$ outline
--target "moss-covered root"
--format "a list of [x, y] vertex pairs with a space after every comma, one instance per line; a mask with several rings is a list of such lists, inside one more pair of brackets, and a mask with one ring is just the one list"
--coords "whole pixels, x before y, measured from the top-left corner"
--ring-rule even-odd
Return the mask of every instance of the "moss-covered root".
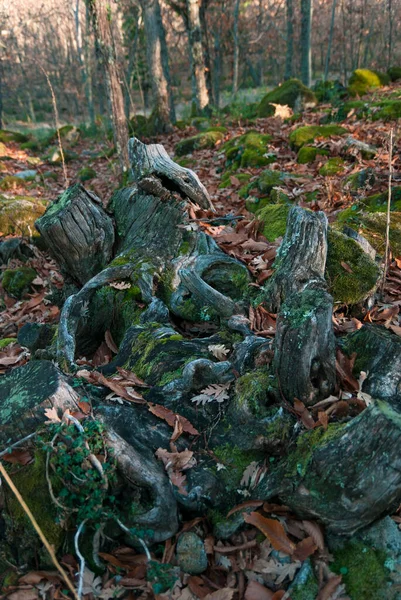
[[367, 526], [383, 514], [389, 514], [401, 499], [401, 457], [399, 451], [399, 441], [401, 433], [401, 417], [399, 412], [383, 401], [377, 401], [372, 403], [362, 414], [345, 425], [332, 425], [325, 431], [318, 429], [305, 433], [298, 439], [297, 446], [290, 454], [283, 467], [288, 481], [292, 482], [291, 488], [280, 494], [280, 499], [300, 516], [308, 518], [316, 518], [326, 524], [330, 532], [342, 535], [351, 535], [360, 528]]

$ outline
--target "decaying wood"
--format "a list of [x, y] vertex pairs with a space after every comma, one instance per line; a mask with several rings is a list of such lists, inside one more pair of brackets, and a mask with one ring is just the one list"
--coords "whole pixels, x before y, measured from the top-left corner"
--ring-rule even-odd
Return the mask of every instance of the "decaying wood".
[[114, 240], [114, 229], [111, 219], [103, 210], [100, 199], [94, 194], [84, 189], [82, 185], [77, 184], [69, 188], [46, 212], [35, 224], [51, 252], [64, 272], [81, 284], [85, 283], [99, 271], [107, 265], [111, 258]]
[[287, 400], [292, 402], [297, 398], [308, 404], [313, 404], [329, 395], [334, 391], [336, 383], [335, 364], [335, 345], [332, 321], [333, 299], [327, 292], [324, 277], [327, 252], [327, 219], [323, 213], [310, 212], [298, 207], [290, 209], [287, 224], [287, 229], [276, 260], [277, 269], [266, 287], [267, 303], [272, 310], [278, 310], [277, 331], [275, 342], [274, 368], [278, 378], [281, 390]]

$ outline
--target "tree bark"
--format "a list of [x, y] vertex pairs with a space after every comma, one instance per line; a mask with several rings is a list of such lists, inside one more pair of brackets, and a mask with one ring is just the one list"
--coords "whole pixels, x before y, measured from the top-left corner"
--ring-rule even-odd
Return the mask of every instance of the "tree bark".
[[153, 105], [152, 118], [154, 121], [154, 129], [155, 133], [159, 133], [171, 131], [172, 127], [170, 117], [170, 107], [168, 85], [163, 66], [162, 37], [162, 25], [160, 8], [158, 0], [140, 0], [146, 34], [146, 50], [148, 67], [152, 84], [153, 100]]
[[294, 23], [293, 4], [293, 0], [286, 0], [286, 52], [285, 75], [285, 79], [290, 79], [293, 75], [293, 67], [294, 45]]
[[324, 77], [324, 81], [327, 81], [328, 77], [330, 63], [332, 44], [334, 29], [335, 20], [335, 16], [337, 0], [333, 0], [332, 6], [332, 10], [330, 28], [329, 38], [326, 57], [325, 66]]
[[99, 63], [103, 65], [105, 69], [107, 92], [110, 105], [115, 144], [120, 164], [122, 174], [126, 173], [129, 167], [128, 152], [128, 138], [129, 140], [128, 127], [124, 107], [124, 98], [122, 90], [117, 58], [113, 39], [112, 28], [112, 15], [110, 6], [106, 0], [87, 0], [91, 14]]
[[202, 33], [200, 19], [200, 9], [199, 0], [186, 0], [186, 4], [188, 21], [188, 32], [191, 60], [191, 64], [193, 87], [193, 101], [195, 105], [197, 113], [201, 113], [208, 110], [210, 103], [209, 94], [206, 79], [206, 67], [204, 57], [204, 52], [202, 38]]
[[311, 84], [312, 60], [311, 38], [312, 30], [312, 0], [301, 0], [301, 36], [300, 40], [301, 44], [301, 81], [309, 88]]
[[234, 95], [237, 94], [238, 90], [239, 66], [239, 36], [238, 32], [239, 18], [239, 14], [240, 4], [241, 0], [235, 0], [233, 18], [233, 41], [234, 45], [233, 64], [233, 78], [232, 91]]

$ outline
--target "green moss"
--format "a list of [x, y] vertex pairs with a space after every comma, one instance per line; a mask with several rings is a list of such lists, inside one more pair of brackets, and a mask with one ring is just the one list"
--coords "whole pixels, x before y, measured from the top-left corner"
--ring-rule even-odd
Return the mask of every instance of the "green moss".
[[381, 119], [386, 120], [396, 120], [401, 118], [401, 100], [391, 100], [378, 103], [372, 105], [371, 113], [373, 121]]
[[[381, 193], [372, 195], [365, 198], [360, 202], [362, 207], [366, 210], [370, 212], [387, 212], [388, 191]], [[401, 186], [397, 186], [392, 188], [391, 199], [391, 205], [390, 210], [395, 211], [401, 211]]]
[[56, 215], [67, 207], [70, 203], [72, 198], [76, 193], [77, 187], [80, 184], [76, 184], [66, 189], [55, 201], [48, 206], [45, 213], [42, 218], [47, 220], [52, 217]]
[[252, 450], [244, 450], [234, 445], [227, 443], [223, 445], [213, 448], [213, 452], [221, 465], [222, 464], [227, 468], [219, 472], [220, 473], [228, 491], [234, 492], [239, 486], [244, 472], [251, 462], [256, 461], [256, 462], [261, 461], [264, 457], [263, 452], [259, 452]]
[[291, 587], [291, 600], [314, 600], [318, 597], [319, 589], [319, 585], [315, 575], [310, 571], [309, 575], [304, 583], [300, 582], [295, 582]]
[[392, 82], [393, 81], [397, 81], [401, 79], [401, 67], [394, 67], [396, 66], [389, 68], [387, 72]]
[[217, 143], [221, 142], [224, 138], [224, 133], [217, 131], [213, 130], [200, 133], [192, 137], [181, 140], [175, 147], [175, 153], [177, 156], [181, 156], [192, 153], [193, 151], [198, 150], [209, 148], [214, 148]]
[[342, 575], [346, 587], [346, 591], [350, 596], [352, 600], [386, 600], [389, 596], [389, 573], [385, 566], [387, 557], [385, 552], [381, 550], [376, 550], [360, 542], [350, 541], [343, 548], [334, 552], [334, 563], [330, 566], [334, 572]]
[[37, 274], [34, 269], [27, 267], [21, 267], [17, 269], [8, 269], [3, 272], [2, 284], [5, 291], [16, 298], [21, 298], [28, 290], [32, 281], [36, 278]]
[[334, 136], [340, 136], [349, 132], [346, 129], [337, 125], [312, 125], [308, 126], [303, 126], [296, 129], [289, 135], [290, 143], [293, 148], [298, 149], [305, 145], [315, 141], [318, 138], [328, 138]]
[[303, 477], [307, 471], [309, 463], [316, 448], [323, 446], [342, 435], [343, 424], [334, 423], [328, 425], [327, 431], [322, 427], [315, 428], [302, 434], [297, 438], [295, 446], [290, 452], [286, 460], [286, 476], [291, 477], [298, 475]]
[[12, 142], [23, 143], [28, 141], [29, 137], [24, 134], [18, 132], [1, 129], [0, 132], [0, 142], [6, 143], [8, 142]]
[[[232, 174], [229, 172], [225, 172], [222, 177], [221, 182], [219, 186], [219, 188], [226, 188], [232, 186], [231, 180]], [[250, 173], [236, 173], [235, 176], [239, 181], [245, 183], [250, 181], [251, 175]]]
[[267, 400], [267, 392], [270, 382], [268, 368], [262, 368], [248, 373], [237, 379], [235, 387], [235, 403], [239, 410], [260, 417], [264, 416]]
[[[60, 545], [64, 536], [62, 528], [56, 522], [57, 515], [55, 507], [49, 495], [45, 469], [45, 453], [38, 450], [35, 453], [35, 458], [34, 463], [23, 467], [12, 476], [13, 480], [17, 488], [33, 514], [49, 543], [54, 545], [57, 550]], [[25, 534], [25, 530], [32, 531], [32, 526], [26, 514], [17, 500], [10, 492], [8, 502], [8, 511], [16, 528], [21, 531], [21, 534]], [[41, 543], [38, 538], [38, 547]]]
[[[337, 216], [337, 224], [339, 231], [345, 225], [364, 236], [378, 253], [383, 256], [385, 251], [387, 216], [385, 212], [363, 213], [356, 204], [354, 210], [350, 208], [340, 212]], [[401, 212], [391, 212], [390, 231], [389, 237], [391, 250], [395, 256], [401, 256]]]
[[84, 167], [78, 171], [77, 176], [79, 180], [83, 182], [88, 181], [96, 177], [96, 172], [93, 168], [89, 167]]
[[277, 204], [273, 205], [267, 205], [256, 213], [257, 218], [262, 222], [262, 233], [269, 241], [273, 242], [279, 237], [283, 236], [286, 230], [286, 224], [289, 210], [289, 206]]
[[0, 180], [0, 190], [6, 191], [22, 187], [27, 187], [29, 182], [21, 178], [10, 175], [6, 175], [3, 179]]
[[339, 157], [333, 157], [328, 160], [319, 170], [319, 174], [325, 176], [333, 176], [343, 171], [344, 167], [344, 160]]
[[0, 349], [4, 349], [5, 348], [9, 345], [17, 341], [16, 340], [15, 338], [2, 338], [4, 339], [0, 339]]
[[244, 168], [249, 167], [257, 167], [264, 166], [275, 160], [274, 155], [267, 154], [267, 146], [271, 139], [271, 135], [263, 134], [252, 130], [247, 133], [233, 138], [224, 144], [222, 148], [226, 155], [227, 160], [226, 164], [233, 170], [240, 167]]
[[372, 186], [375, 182], [376, 178], [373, 169], [367, 168], [352, 174], [346, 177], [345, 182], [345, 187], [353, 191], [357, 191], [359, 189]]
[[[359, 303], [366, 299], [375, 288], [380, 275], [380, 271], [378, 267], [354, 240], [331, 229], [328, 233], [328, 250], [325, 276], [328, 282], [330, 291], [334, 298], [335, 302], [350, 305]], [[343, 267], [341, 263], [345, 263], [352, 270], [349, 272]]]
[[25, 236], [31, 236], [35, 231], [34, 223], [45, 211], [45, 204], [41, 201], [33, 198], [22, 196], [5, 197], [0, 195], [0, 232], [5, 235], [15, 234]]
[[314, 147], [310, 146], [304, 146], [299, 149], [297, 157], [297, 162], [300, 164], [307, 164], [313, 162], [316, 158], [318, 153], [318, 149]]
[[381, 78], [378, 73], [367, 69], [358, 69], [350, 76], [348, 90], [351, 96], [362, 96], [372, 89], [377, 88], [382, 86]]
[[297, 79], [289, 79], [279, 86], [264, 96], [259, 104], [257, 113], [259, 117], [269, 117], [274, 115], [275, 109], [271, 103], [283, 105], [287, 105], [292, 108], [298, 110], [309, 105], [313, 106], [317, 104], [317, 99], [314, 93]]

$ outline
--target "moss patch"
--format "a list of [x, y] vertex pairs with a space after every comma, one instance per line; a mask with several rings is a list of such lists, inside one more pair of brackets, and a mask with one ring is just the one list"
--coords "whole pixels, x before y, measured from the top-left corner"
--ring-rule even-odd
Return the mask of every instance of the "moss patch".
[[226, 155], [227, 160], [226, 164], [232, 171], [240, 167], [257, 167], [264, 166], [275, 160], [274, 156], [268, 154], [267, 150], [267, 146], [271, 139], [270, 135], [260, 133], [252, 130], [245, 134], [233, 138], [224, 144], [222, 148]]
[[[343, 211], [337, 215], [337, 224], [333, 224], [340, 230], [345, 225], [364, 236], [378, 253], [379, 255], [383, 255], [385, 251], [385, 241], [387, 216], [385, 212], [365, 213], [360, 211], [356, 204], [355, 209], [350, 208]], [[392, 212], [390, 224], [390, 246], [394, 255], [397, 257], [401, 256], [401, 212]]]
[[328, 426], [326, 431], [323, 427], [319, 427], [301, 434], [296, 441], [295, 447], [290, 453], [287, 459], [286, 468], [286, 474], [289, 478], [298, 475], [302, 477], [307, 473], [308, 465], [316, 448], [324, 445], [342, 435], [343, 424], [333, 423]]
[[5, 235], [16, 234], [24, 236], [31, 236], [35, 231], [34, 223], [45, 211], [45, 204], [36, 199], [22, 196], [16, 196], [8, 198], [0, 195], [0, 232]]
[[334, 551], [334, 563], [330, 566], [334, 572], [342, 575], [346, 587], [346, 591], [350, 596], [352, 600], [384, 600], [389, 598], [389, 573], [384, 565], [387, 558], [386, 553], [381, 550], [376, 550], [360, 542], [349, 542], [340, 550]]
[[286, 230], [286, 224], [289, 210], [289, 206], [278, 204], [273, 205], [267, 205], [256, 213], [258, 219], [262, 221], [262, 234], [271, 242], [275, 241], [279, 237], [283, 236]]
[[316, 158], [318, 153], [318, 149], [312, 146], [302, 146], [298, 152], [297, 158], [297, 162], [300, 164], [306, 164], [314, 162]]
[[317, 103], [317, 99], [314, 93], [297, 79], [289, 79], [263, 97], [258, 107], [257, 112], [258, 117], [269, 117], [275, 114], [275, 108], [272, 104], [288, 105], [290, 107], [298, 111], [307, 106], [315, 106]]
[[83, 182], [88, 181], [96, 177], [96, 172], [93, 168], [89, 167], [84, 167], [78, 171], [77, 176], [79, 180]]
[[16, 269], [8, 269], [4, 271], [2, 282], [4, 290], [12, 296], [20, 299], [28, 290], [32, 281], [36, 278], [37, 274], [34, 269], [27, 267], [23, 267]]
[[220, 131], [211, 130], [198, 134], [192, 137], [181, 140], [175, 147], [175, 152], [177, 156], [183, 156], [191, 153], [196, 150], [209, 148], [213, 148], [220, 142], [224, 139], [224, 134]]
[[344, 168], [344, 160], [339, 157], [333, 157], [328, 160], [319, 170], [319, 174], [325, 176], [333, 176], [337, 174], [342, 172]]
[[0, 340], [0, 349], [4, 349], [5, 348], [9, 345], [15, 342], [16, 342], [16, 338], [4, 338]]
[[[387, 191], [382, 193], [369, 196], [360, 201], [361, 206], [366, 210], [370, 212], [387, 212], [388, 193]], [[401, 211], [401, 186], [392, 187], [391, 202], [390, 210], [395, 211]]]
[[[350, 305], [359, 303], [366, 299], [375, 288], [380, 274], [380, 270], [376, 264], [362, 249], [357, 242], [346, 236], [333, 230], [329, 230], [328, 235], [328, 251], [325, 276], [328, 282], [330, 292], [333, 296], [335, 302]], [[350, 273], [341, 263], [345, 263], [351, 271]]]
[[387, 72], [392, 82], [393, 81], [397, 81], [401, 79], [401, 67], [394, 67], [396, 66], [389, 68]]
[[351, 96], [362, 96], [372, 89], [380, 87], [383, 85], [380, 78], [379, 74], [373, 71], [366, 69], [358, 69], [350, 76], [348, 90]]
[[290, 134], [290, 143], [293, 148], [298, 149], [304, 145], [312, 143], [318, 138], [328, 138], [334, 136], [340, 136], [349, 132], [346, 129], [337, 125], [314, 125], [310, 126], [303, 126], [296, 129]]
[[265, 458], [263, 452], [259, 452], [252, 450], [244, 450], [234, 445], [228, 443], [214, 448], [212, 449], [220, 464], [222, 464], [227, 468], [219, 472], [226, 486], [227, 491], [233, 492], [237, 490], [239, 486], [244, 472], [251, 462], [255, 461], [258, 462]]
[[267, 368], [262, 368], [248, 373], [237, 379], [235, 387], [235, 397], [234, 401], [238, 409], [242, 412], [249, 413], [257, 417], [263, 417], [265, 413], [267, 398], [267, 391], [270, 384], [269, 373]]

